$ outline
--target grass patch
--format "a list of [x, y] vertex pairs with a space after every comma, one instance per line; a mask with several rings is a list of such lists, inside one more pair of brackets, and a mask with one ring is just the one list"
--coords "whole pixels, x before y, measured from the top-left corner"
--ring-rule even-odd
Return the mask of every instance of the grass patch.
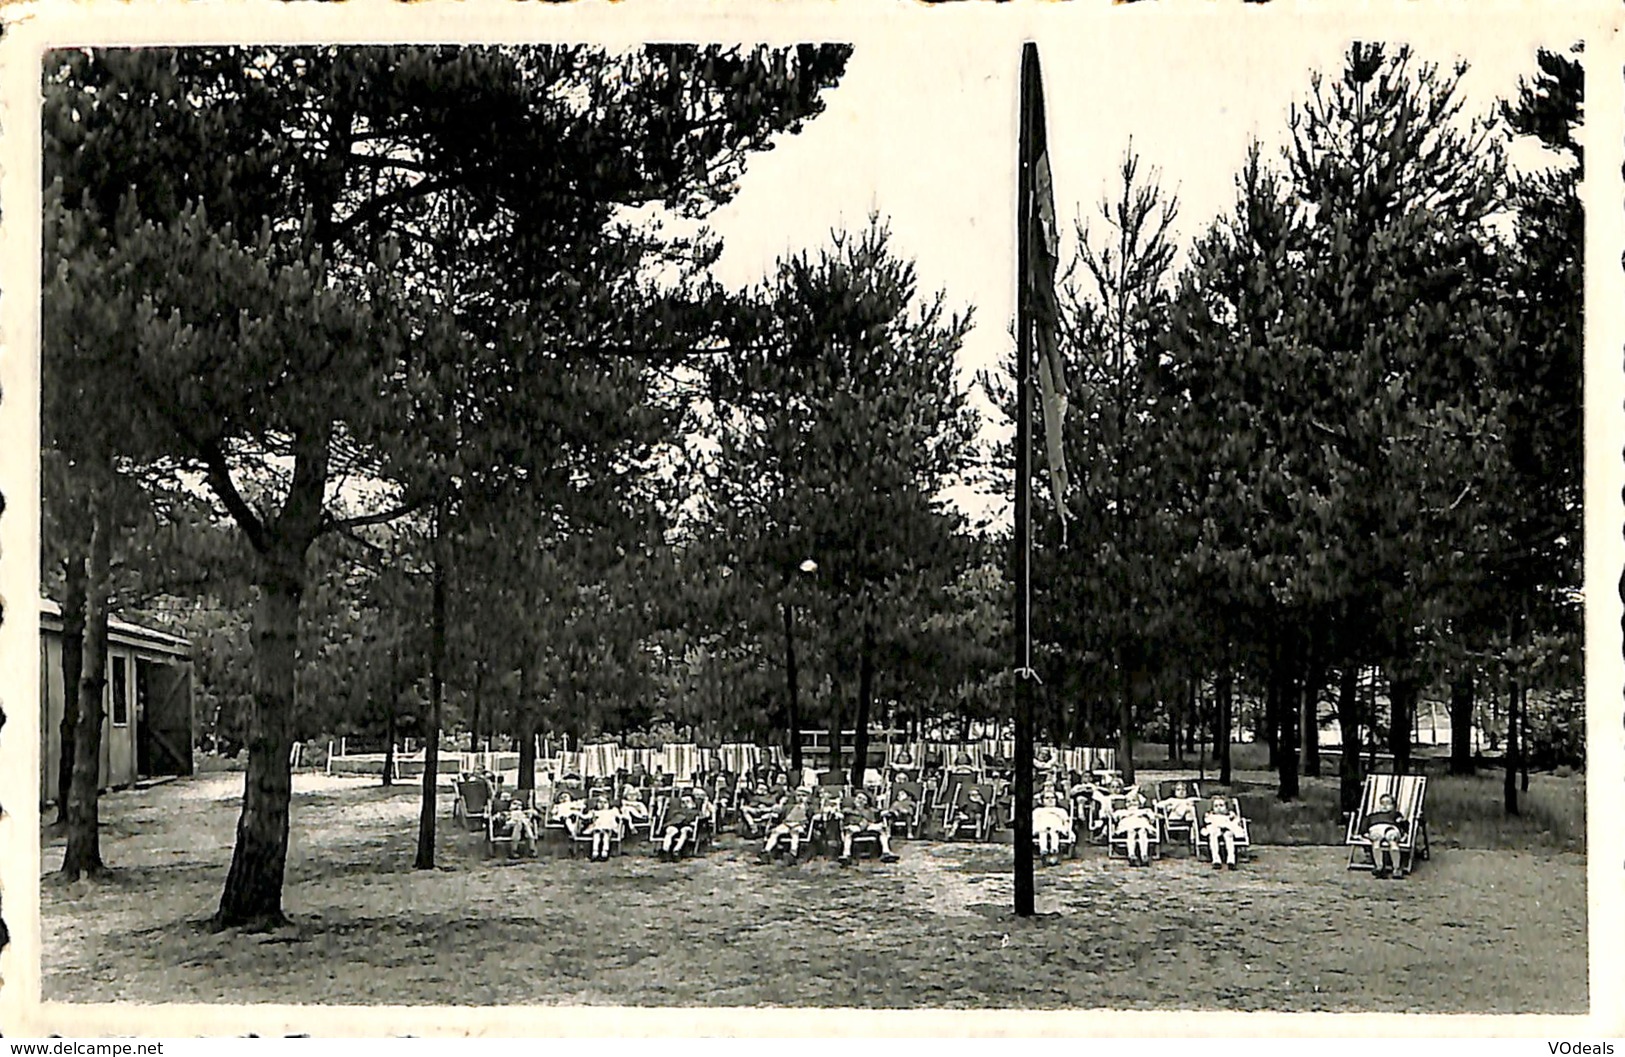
[[[1013, 919], [1010, 846], [904, 841], [900, 863], [841, 866], [826, 858], [791, 867], [757, 865], [754, 845], [725, 833], [707, 856], [674, 864], [659, 862], [643, 843], [606, 864], [556, 854], [511, 863], [481, 858], [478, 836], [446, 823], [439, 828], [439, 871], [411, 870], [418, 800], [409, 787], [388, 791], [364, 780], [297, 775], [286, 897], [293, 925], [266, 938], [199, 927], [216, 905], [231, 853], [236, 776], [210, 774], [107, 800], [105, 813], [120, 824], [103, 851], [131, 884], [46, 887], [42, 894], [44, 995], [60, 1001], [248, 1003], [705, 1005], [903, 1008], [1077, 1008], [1319, 1011], [1576, 1013], [1586, 1009], [1585, 860], [1539, 848], [1510, 852], [1467, 849], [1440, 854], [1402, 883], [1346, 871], [1341, 848], [1261, 846], [1239, 872], [1218, 872], [1178, 851], [1149, 868], [1132, 868], [1095, 847], [1038, 874], [1038, 921]], [[1272, 797], [1268, 773], [1245, 774], [1247, 801], [1263, 813]], [[1461, 797], [1441, 796], [1440, 811], [1476, 810], [1480, 792], [1464, 785]], [[1334, 809], [1333, 782], [1323, 798], [1282, 810]], [[1566, 786], [1531, 789], [1532, 807]], [[1486, 776], [1484, 798], [1500, 788]], [[44, 868], [61, 856], [52, 844]]]

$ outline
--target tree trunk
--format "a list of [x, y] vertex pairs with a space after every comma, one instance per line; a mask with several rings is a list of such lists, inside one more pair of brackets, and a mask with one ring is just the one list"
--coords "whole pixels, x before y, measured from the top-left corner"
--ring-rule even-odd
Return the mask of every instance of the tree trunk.
[[1232, 769], [1231, 744], [1233, 740], [1233, 674], [1227, 669], [1219, 674], [1215, 690], [1217, 701], [1217, 717], [1215, 741], [1221, 785], [1230, 786], [1233, 780]]
[[1134, 703], [1135, 691], [1132, 660], [1136, 660], [1127, 648], [1120, 648], [1118, 670], [1119, 687], [1118, 704], [1118, 768], [1126, 785], [1135, 784], [1135, 773], [1133, 757], [1134, 735]]
[[1279, 771], [1281, 764], [1279, 732], [1281, 727], [1280, 716], [1279, 686], [1272, 673], [1267, 679], [1262, 712], [1263, 716], [1262, 727], [1267, 746], [1267, 765], [1270, 769]]
[[1201, 724], [1201, 710], [1199, 702], [1197, 679], [1191, 678], [1185, 681], [1185, 700], [1186, 706], [1184, 730], [1184, 753], [1193, 754], [1198, 753], [1198, 729]]
[[1518, 697], [1519, 711], [1520, 748], [1519, 755], [1520, 779], [1520, 788], [1523, 793], [1527, 793], [1529, 789], [1529, 763], [1531, 754], [1528, 747], [1529, 736], [1528, 704], [1527, 700], [1529, 687], [1525, 684], [1520, 684]]
[[1277, 651], [1270, 679], [1269, 693], [1274, 701], [1274, 714], [1280, 722], [1280, 743], [1278, 749], [1278, 799], [1283, 802], [1295, 801], [1300, 795], [1298, 731], [1298, 703], [1301, 692], [1301, 681], [1296, 672], [1290, 670], [1282, 651]]
[[865, 613], [860, 654], [857, 717], [855, 728], [855, 749], [851, 772], [851, 785], [854, 790], [863, 789], [867, 766], [869, 737], [868, 730], [872, 704], [874, 672], [873, 667], [873, 657], [875, 633], [872, 613]]
[[1453, 775], [1471, 775], [1476, 772], [1471, 739], [1475, 697], [1475, 677], [1471, 668], [1465, 668], [1451, 684], [1449, 712], [1451, 725], [1451, 744], [1449, 773]]
[[800, 741], [800, 718], [798, 692], [798, 673], [794, 642], [794, 607], [787, 601], [783, 607], [786, 658], [787, 698], [788, 751], [792, 770], [799, 772], [802, 768], [802, 747]]
[[1509, 688], [1504, 752], [1505, 768], [1503, 789], [1505, 814], [1520, 815], [1518, 784], [1516, 778], [1518, 765], [1520, 732], [1518, 728], [1520, 688], [1517, 681], [1513, 680]]
[[1389, 747], [1394, 759], [1395, 774], [1408, 774], [1411, 760], [1412, 726], [1420, 687], [1417, 679], [1409, 673], [1393, 672], [1389, 678], [1390, 713], [1389, 734]]
[[1302, 774], [1309, 777], [1320, 777], [1321, 771], [1319, 744], [1319, 696], [1322, 678], [1322, 674], [1312, 670], [1312, 665], [1308, 675], [1300, 687], [1300, 742], [1302, 750]]
[[1135, 781], [1135, 772], [1133, 756], [1134, 742], [1132, 722], [1133, 704], [1130, 690], [1125, 687], [1120, 706], [1118, 742], [1117, 748], [1118, 758], [1117, 763], [1125, 784], [1132, 785]]
[[1180, 729], [1180, 714], [1182, 687], [1180, 693], [1166, 699], [1167, 725], [1167, 753], [1170, 766], [1178, 766], [1182, 764], [1182, 741]]
[[515, 735], [518, 742], [518, 763], [517, 788], [522, 792], [532, 792], [535, 788], [535, 774], [537, 762], [535, 698], [530, 681], [529, 667], [522, 666], [518, 683], [519, 697], [515, 705]]
[[445, 559], [442, 541], [436, 538], [432, 579], [430, 671], [430, 701], [425, 742], [425, 757], [415, 869], [423, 870], [435, 868], [439, 744], [443, 709], [444, 672], [447, 632], [447, 613]]
[[218, 909], [211, 923], [215, 929], [243, 927], [251, 931], [269, 930], [288, 924], [281, 905], [288, 839], [291, 792], [291, 722], [295, 707], [295, 679], [300, 600], [305, 587], [304, 546], [279, 542], [271, 552], [260, 557], [259, 597], [254, 618], [254, 689], [247, 737], [248, 757], [242, 810], [238, 821], [233, 856]]
[[82, 664], [75, 704], [80, 714], [76, 725], [74, 762], [68, 789], [68, 813], [65, 854], [60, 874], [69, 881], [106, 872], [99, 848], [99, 792], [101, 776], [101, 747], [106, 701], [109, 609], [108, 588], [112, 530], [111, 519], [100, 502], [93, 505], [90, 543], [85, 578], [86, 595]]
[[828, 770], [838, 774], [842, 769], [841, 734], [843, 715], [841, 699], [841, 689], [837, 686], [832, 686], [830, 694], [830, 714], [828, 735], [830, 744], [829, 751]]
[[394, 772], [396, 765], [395, 747], [396, 733], [396, 711], [397, 703], [395, 695], [392, 691], [387, 697], [386, 714], [386, 746], [382, 777], [382, 786], [392, 787], [394, 783]]
[[1361, 761], [1361, 719], [1358, 666], [1352, 660], [1346, 661], [1340, 677], [1338, 705], [1338, 716], [1342, 748], [1339, 765], [1340, 810], [1346, 814], [1358, 811], [1363, 788]]
[[1368, 682], [1365, 695], [1364, 724], [1367, 736], [1368, 753], [1366, 773], [1375, 773], [1377, 762], [1377, 749], [1378, 743], [1376, 695], [1379, 678], [1379, 670], [1373, 666]]
[[382, 785], [386, 787], [392, 787], [394, 783], [394, 772], [396, 765], [395, 749], [397, 716], [401, 683], [402, 664], [401, 647], [398, 642], [391, 650], [392, 664], [386, 697], [386, 741], [385, 758], [383, 766]]
[[481, 702], [484, 686], [485, 667], [483, 662], [477, 662], [474, 667], [474, 684], [470, 701], [469, 744], [469, 752], [476, 753], [480, 752], [479, 735], [481, 712]]
[[[76, 546], [65, 567], [66, 574], [61, 615], [62, 623], [60, 668], [62, 677], [63, 705], [59, 728], [60, 748], [57, 762], [56, 825], [65, 827], [68, 822], [68, 802], [75, 762], [75, 736], [80, 715], [79, 689], [83, 668], [87, 597], [86, 554]], [[83, 541], [76, 533], [70, 541], [70, 547]]]

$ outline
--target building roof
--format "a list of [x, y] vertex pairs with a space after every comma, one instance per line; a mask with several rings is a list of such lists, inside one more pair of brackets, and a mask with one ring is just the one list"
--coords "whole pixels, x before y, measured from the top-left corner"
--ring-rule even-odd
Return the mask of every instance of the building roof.
[[[159, 630], [132, 623], [112, 616], [109, 620], [109, 638], [111, 643], [142, 648], [148, 650], [180, 656], [189, 656], [191, 645], [188, 639]], [[61, 633], [61, 606], [48, 598], [40, 600], [40, 629]]]

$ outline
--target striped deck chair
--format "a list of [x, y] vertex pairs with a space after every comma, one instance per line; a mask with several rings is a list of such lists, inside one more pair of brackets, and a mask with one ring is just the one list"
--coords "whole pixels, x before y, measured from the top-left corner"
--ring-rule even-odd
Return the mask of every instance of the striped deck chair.
[[1396, 847], [1399, 857], [1399, 870], [1403, 873], [1411, 873], [1418, 858], [1425, 860], [1431, 858], [1424, 807], [1427, 778], [1420, 775], [1386, 775], [1367, 775], [1359, 809], [1349, 817], [1345, 843], [1350, 847], [1348, 869], [1374, 869], [1372, 841], [1365, 835], [1364, 819], [1377, 808], [1379, 800], [1384, 795], [1393, 796], [1398, 814], [1407, 822]]
[[621, 754], [622, 764], [630, 770], [641, 765], [644, 774], [649, 774], [653, 772], [655, 760], [658, 754], [655, 750], [644, 748], [635, 748], [631, 749], [623, 749]]
[[924, 743], [899, 742], [891, 744], [888, 748], [886, 767], [889, 772], [904, 771], [910, 776], [909, 780], [919, 779], [923, 772], [925, 748]]
[[613, 743], [602, 743], [585, 747], [582, 753], [583, 760], [582, 775], [588, 779], [614, 776], [621, 764], [621, 749]]
[[723, 770], [739, 775], [754, 772], [764, 759], [764, 753], [760, 746], [750, 743], [728, 743], [722, 745], [719, 751]]
[[666, 773], [672, 775], [677, 782], [691, 782], [696, 772], [700, 770], [702, 762], [699, 746], [691, 743], [684, 744], [670, 744], [663, 746], [661, 762]]

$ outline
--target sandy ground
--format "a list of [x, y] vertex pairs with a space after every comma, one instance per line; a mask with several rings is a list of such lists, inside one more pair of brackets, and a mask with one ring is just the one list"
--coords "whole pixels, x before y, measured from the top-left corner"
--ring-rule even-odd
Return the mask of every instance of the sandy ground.
[[[511, 862], [482, 860], [478, 839], [452, 825], [445, 797], [436, 871], [412, 871], [418, 801], [411, 787], [383, 790], [371, 779], [298, 775], [284, 905], [296, 926], [274, 935], [211, 934], [201, 925], [217, 904], [235, 826], [242, 776], [215, 774], [104, 798], [104, 857], [118, 871], [112, 881], [43, 888], [45, 998], [69, 1001], [936, 1007], [1118, 1008], [1420, 1012], [1584, 1012], [1588, 1007], [1584, 856], [1560, 853], [1441, 850], [1406, 881], [1382, 881], [1346, 869], [1342, 848], [1262, 848], [1239, 872], [1216, 872], [1180, 856], [1137, 870], [1091, 847], [1077, 860], [1039, 870], [1037, 919], [1012, 917], [1008, 845], [900, 843], [901, 863], [757, 865], [753, 849], [727, 834], [705, 858], [666, 865], [639, 848], [604, 865], [557, 856]], [[61, 862], [61, 842], [46, 842], [45, 870]]]

